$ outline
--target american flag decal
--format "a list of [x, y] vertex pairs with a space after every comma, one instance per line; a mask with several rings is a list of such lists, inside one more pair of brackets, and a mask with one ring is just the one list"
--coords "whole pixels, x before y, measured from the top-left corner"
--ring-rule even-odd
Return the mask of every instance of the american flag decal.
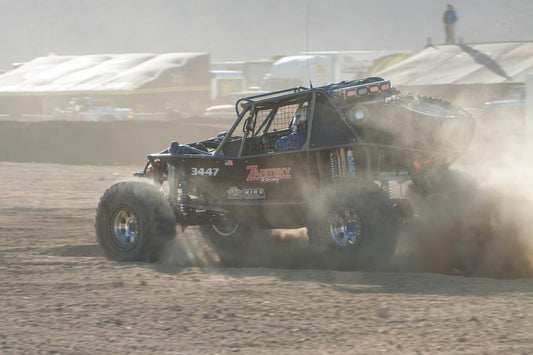
[[224, 162], [225, 166], [233, 166], [233, 160], [225, 160]]

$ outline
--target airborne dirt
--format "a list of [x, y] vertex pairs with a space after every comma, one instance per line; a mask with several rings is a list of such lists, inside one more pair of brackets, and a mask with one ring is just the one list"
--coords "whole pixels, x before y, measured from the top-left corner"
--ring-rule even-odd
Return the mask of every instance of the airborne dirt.
[[[429, 273], [422, 262], [403, 263], [386, 272], [343, 270], [316, 257], [307, 247], [304, 231], [297, 231], [291, 240], [284, 231], [277, 231], [275, 240], [267, 238], [233, 259], [232, 265], [221, 264], [218, 256], [193, 230], [189, 230], [169, 247], [165, 260], [155, 264], [110, 262], [104, 259], [94, 240], [93, 226], [95, 207], [102, 192], [113, 182], [130, 178], [130, 173], [138, 168], [129, 166], [75, 166], [29, 163], [0, 163], [2, 194], [0, 202], [0, 285], [2, 322], [0, 328], [0, 353], [230, 353], [422, 353], [532, 353], [533, 347], [530, 330], [533, 323], [533, 280], [468, 277]], [[414, 257], [408, 247], [405, 256], [412, 261]]]

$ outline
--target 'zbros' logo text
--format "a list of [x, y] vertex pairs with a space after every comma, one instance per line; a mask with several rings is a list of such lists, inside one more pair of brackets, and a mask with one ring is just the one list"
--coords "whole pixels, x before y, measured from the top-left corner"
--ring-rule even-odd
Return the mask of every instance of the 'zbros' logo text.
[[252, 166], [245, 167], [250, 171], [246, 181], [274, 182], [278, 183], [281, 179], [291, 179], [292, 177], [290, 172], [291, 168], [290, 167], [282, 168], [278, 168], [258, 169], [256, 164]]

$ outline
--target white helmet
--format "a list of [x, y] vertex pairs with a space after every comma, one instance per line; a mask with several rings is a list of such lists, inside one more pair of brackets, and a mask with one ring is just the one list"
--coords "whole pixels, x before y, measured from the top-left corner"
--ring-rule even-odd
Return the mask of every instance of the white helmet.
[[291, 122], [290, 126], [293, 132], [299, 131], [304, 128], [306, 127], [306, 123], [307, 106], [303, 106], [305, 107], [299, 107], [294, 113]]

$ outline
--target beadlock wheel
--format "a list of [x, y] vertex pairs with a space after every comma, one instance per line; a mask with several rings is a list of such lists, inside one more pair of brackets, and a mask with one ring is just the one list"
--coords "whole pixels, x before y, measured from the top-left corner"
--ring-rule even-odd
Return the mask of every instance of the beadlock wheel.
[[176, 229], [176, 219], [170, 203], [157, 187], [151, 183], [140, 181], [120, 181], [109, 187], [104, 193], [99, 202], [95, 218], [95, 229], [97, 241], [107, 258], [118, 261], [156, 261], [164, 250], [168, 242], [175, 237]]
[[339, 254], [332, 254], [336, 263], [346, 261], [353, 265], [368, 267], [381, 267], [387, 265], [395, 251], [399, 225], [392, 202], [386, 193], [373, 182], [365, 181], [351, 181], [349, 182], [329, 185], [318, 192], [314, 198], [310, 201], [307, 222], [307, 233], [309, 237], [309, 243], [318, 250], [325, 252], [331, 251]]
[[234, 223], [236, 224], [226, 224], [212, 225], [212, 227], [216, 233], [217, 233], [222, 237], [230, 237], [238, 230], [239, 226], [239, 224]]
[[329, 224], [330, 234], [334, 242], [341, 247], [357, 247], [364, 235], [363, 222], [361, 217], [358, 211], [351, 208], [338, 208], [331, 213], [329, 219]]
[[115, 210], [110, 220], [110, 230], [113, 243], [118, 247], [122, 249], [127, 250], [134, 248], [138, 242], [139, 238], [139, 231], [140, 231], [138, 218], [133, 210], [125, 205]]

